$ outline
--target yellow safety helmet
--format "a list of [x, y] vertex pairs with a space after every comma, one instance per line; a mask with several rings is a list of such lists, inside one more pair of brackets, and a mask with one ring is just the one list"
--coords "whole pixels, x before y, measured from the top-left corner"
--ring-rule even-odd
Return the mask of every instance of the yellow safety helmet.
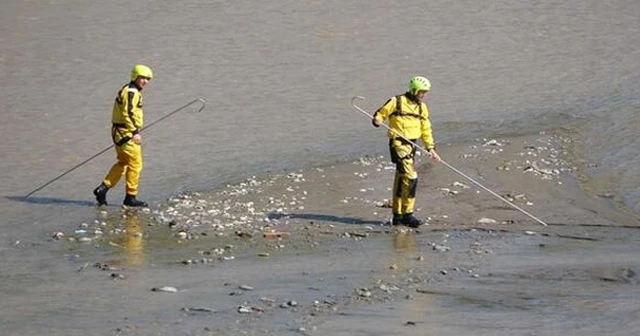
[[131, 80], [134, 81], [140, 76], [150, 79], [154, 78], [153, 77], [153, 73], [150, 67], [140, 64], [136, 64], [133, 68], [131, 72]]
[[411, 93], [411, 94], [415, 95], [420, 91], [429, 91], [431, 90], [431, 86], [430, 82], [427, 78], [420, 76], [415, 76], [410, 79], [409, 85], [409, 89]]

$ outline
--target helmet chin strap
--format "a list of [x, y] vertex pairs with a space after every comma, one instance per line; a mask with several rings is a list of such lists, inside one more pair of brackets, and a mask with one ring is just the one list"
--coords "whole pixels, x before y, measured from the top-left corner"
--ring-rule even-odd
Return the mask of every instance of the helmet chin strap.
[[421, 101], [417, 98], [417, 94], [415, 94], [411, 91], [413, 90], [409, 90], [408, 92], [407, 90], [407, 96], [413, 101], [418, 103]]

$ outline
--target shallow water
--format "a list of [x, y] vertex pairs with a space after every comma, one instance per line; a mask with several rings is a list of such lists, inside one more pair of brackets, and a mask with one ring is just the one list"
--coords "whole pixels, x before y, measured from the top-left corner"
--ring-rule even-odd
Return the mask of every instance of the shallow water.
[[[410, 292], [412, 298], [403, 300], [399, 304], [384, 304], [346, 309], [341, 316], [334, 317], [318, 326], [318, 333], [336, 335], [412, 335], [419, 333], [434, 335], [582, 335], [586, 334], [633, 335], [638, 333], [637, 308], [633, 301], [639, 296], [637, 275], [624, 270], [639, 268], [636, 258], [638, 237], [635, 229], [619, 232], [630, 239], [625, 242], [588, 242], [554, 238], [494, 236], [488, 239], [480, 234], [468, 235], [472, 240], [480, 241], [485, 248], [500, 250], [496, 257], [487, 257], [490, 261], [479, 264], [473, 272], [479, 275], [476, 279], [465, 272], [453, 270], [449, 264], [447, 275], [438, 275], [441, 279], [419, 287], [423, 292]], [[430, 255], [424, 248], [407, 255], [406, 260], [420, 254]], [[426, 246], [425, 238], [417, 235], [416, 246]], [[453, 247], [452, 253], [463, 253], [464, 246]], [[503, 246], [506, 240], [516, 239]], [[450, 242], [457, 241], [452, 235]]]
[[[6, 1], [0, 14], [0, 108], [5, 119], [0, 125], [0, 187], [2, 282], [17, 291], [58, 275], [58, 251], [42, 237], [95, 219], [91, 192], [113, 162], [113, 153], [103, 155], [25, 201], [22, 196], [109, 145], [109, 114], [114, 93], [126, 81], [130, 67], [139, 61], [153, 66], [156, 77], [145, 92], [147, 124], [199, 96], [207, 100], [207, 109], [199, 114], [183, 112], [145, 132], [145, 169], [142, 176], [141, 197], [158, 202], [181, 190], [208, 188], [272, 170], [313, 166], [386, 151], [384, 135], [348, 105], [352, 95], [368, 96], [361, 106], [372, 112], [391, 95], [402, 92], [410, 75], [423, 74], [434, 84], [428, 100], [437, 140], [445, 142], [504, 134], [529, 133], [563, 126], [572, 130], [580, 144], [576, 149], [576, 164], [585, 167], [584, 187], [593, 194], [613, 193], [618, 204], [638, 212], [639, 186], [636, 130], [639, 123], [638, 106], [640, 66], [640, 3], [633, 1], [547, 1], [543, 3], [496, 1], [489, 5], [471, 1], [405, 1], [394, 3], [363, 1], [182, 1], [180, 5], [158, 1], [10, 1]], [[122, 184], [109, 194], [111, 204], [121, 203]], [[39, 292], [25, 290], [25, 298]]]

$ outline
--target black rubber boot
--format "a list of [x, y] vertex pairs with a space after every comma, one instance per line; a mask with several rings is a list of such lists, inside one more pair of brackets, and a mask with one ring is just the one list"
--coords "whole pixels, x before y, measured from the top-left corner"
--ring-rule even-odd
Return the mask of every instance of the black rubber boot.
[[418, 219], [411, 214], [405, 214], [402, 220], [402, 224], [408, 227], [415, 228], [419, 227], [420, 226], [424, 223]]
[[403, 217], [405, 216], [397, 214], [393, 214], [392, 225], [395, 226], [402, 225]]
[[137, 200], [135, 195], [131, 195], [127, 194], [123, 202], [123, 205], [131, 207], [148, 207], [148, 204], [145, 202], [138, 200]]
[[109, 189], [103, 182], [102, 184], [95, 189], [94, 189], [93, 193], [95, 196], [99, 206], [106, 205], [107, 205], [107, 203], [106, 196]]

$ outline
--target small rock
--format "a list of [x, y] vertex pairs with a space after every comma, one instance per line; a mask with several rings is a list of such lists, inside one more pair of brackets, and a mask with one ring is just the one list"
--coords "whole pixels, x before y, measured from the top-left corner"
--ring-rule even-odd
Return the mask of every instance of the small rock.
[[194, 312], [211, 313], [215, 313], [216, 311], [215, 309], [206, 307], [188, 307], [190, 308], [185, 307], [180, 310], [187, 312]]
[[479, 218], [478, 223], [483, 224], [493, 224], [498, 222], [494, 219], [484, 217], [480, 219]]
[[261, 296], [260, 301], [265, 302], [269, 304], [271, 304], [275, 303], [276, 300], [274, 298], [268, 297], [262, 297]]
[[469, 189], [470, 187], [460, 182], [456, 181], [451, 185], [453, 186], [460, 187], [464, 189]]
[[117, 273], [112, 273], [111, 276], [112, 279], [117, 280], [122, 280], [126, 278], [123, 274]]
[[372, 293], [369, 290], [365, 289], [360, 289], [359, 291], [358, 289], [358, 294], [360, 297], [367, 298], [371, 297]]
[[247, 232], [239, 231], [237, 231], [235, 232], [236, 236], [243, 238], [252, 238], [253, 235], [251, 233]]
[[446, 252], [452, 250], [449, 247], [435, 244], [432, 247], [433, 250], [440, 252]]
[[280, 238], [290, 236], [290, 232], [277, 232], [273, 231], [275, 232], [266, 232], [263, 234], [264, 238], [272, 239], [275, 238]]
[[155, 287], [151, 289], [151, 290], [155, 292], [159, 292], [176, 293], [178, 290], [174, 287], [168, 286], [165, 286], [161, 287]]
[[400, 288], [394, 285], [389, 285], [381, 284], [379, 287], [379, 289], [387, 293], [391, 293], [391, 292], [399, 290]]
[[483, 146], [504, 146], [501, 143], [494, 139], [493, 139], [489, 141], [484, 144]]
[[240, 306], [239, 308], [238, 306], [238, 313], [245, 314], [250, 314], [252, 311], [253, 310], [249, 307], [244, 306]]

